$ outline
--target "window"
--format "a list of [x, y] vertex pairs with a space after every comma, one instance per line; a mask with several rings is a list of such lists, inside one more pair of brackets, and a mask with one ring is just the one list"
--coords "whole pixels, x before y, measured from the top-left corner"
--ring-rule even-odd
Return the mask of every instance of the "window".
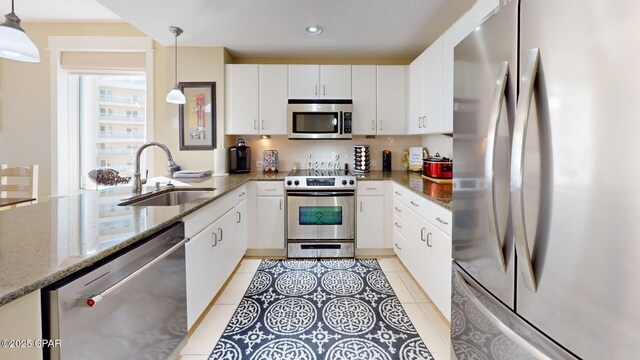
[[79, 143], [79, 185], [80, 189], [95, 188], [93, 181], [89, 179], [88, 174], [91, 170], [112, 167], [123, 176], [132, 176], [134, 171], [133, 161], [129, 152], [115, 149], [122, 148], [136, 149], [145, 142], [145, 124], [137, 127], [126, 126], [125, 121], [129, 121], [140, 112], [145, 112], [145, 104], [129, 102], [117, 106], [119, 113], [114, 115], [114, 108], [102, 106], [101, 101], [116, 101], [113, 90], [100, 89], [106, 82], [114, 90], [121, 89], [127, 92], [135, 92], [143, 99], [146, 95], [146, 74], [120, 74], [116, 73], [96, 74], [80, 73], [69, 75], [70, 82], [77, 82], [77, 86], [71, 86], [69, 97], [77, 100], [79, 116], [78, 120], [80, 132]]

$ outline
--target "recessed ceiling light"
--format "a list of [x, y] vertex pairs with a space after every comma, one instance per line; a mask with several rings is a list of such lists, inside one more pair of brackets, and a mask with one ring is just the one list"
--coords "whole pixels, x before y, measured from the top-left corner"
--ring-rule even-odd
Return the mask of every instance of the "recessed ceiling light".
[[321, 26], [317, 25], [313, 25], [305, 28], [305, 30], [308, 34], [312, 35], [316, 35], [320, 34], [323, 30]]

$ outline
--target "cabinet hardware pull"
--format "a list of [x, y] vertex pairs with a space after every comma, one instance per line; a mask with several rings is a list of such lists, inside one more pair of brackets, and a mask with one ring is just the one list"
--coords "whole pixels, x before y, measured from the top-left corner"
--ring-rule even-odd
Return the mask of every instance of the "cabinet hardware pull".
[[425, 229], [423, 226], [421, 229], [421, 240], [426, 242], [426, 240], [424, 238], [424, 233]]
[[265, 191], [274, 191], [277, 189], [275, 188], [266, 188]]
[[237, 196], [241, 197], [245, 195], [245, 192], [243, 192]]
[[394, 191], [395, 194], [399, 196], [402, 196], [402, 194], [397, 191]]
[[420, 117], [422, 116], [418, 117], [418, 123], [419, 121], [418, 128], [422, 128], [422, 117]]
[[315, 88], [315, 94], [317, 97], [318, 93], [318, 86], [316, 83]]
[[262, 119], [261, 122], [261, 130], [264, 130], [264, 121], [266, 120]]
[[323, 83], [323, 96], [326, 95], [326, 87]]
[[432, 234], [430, 231], [427, 235], [427, 245], [428, 247], [432, 247], [432, 243], [431, 239], [433, 235]]
[[364, 211], [363, 210], [363, 205], [361, 200], [360, 202], [360, 212]]
[[383, 120], [379, 120], [380, 124], [379, 129], [381, 132], [383, 129], [382, 123], [383, 125]]
[[414, 203], [416, 202], [410, 201], [410, 203], [414, 206], [419, 207], [419, 204]]
[[279, 210], [282, 210], [283, 201], [284, 200], [280, 199], [279, 204]]
[[366, 190], [375, 190], [378, 188], [372, 187], [367, 187]]
[[220, 233], [219, 240], [217, 241], [222, 242], [223, 238], [223, 232], [222, 228], [218, 228], [218, 229]]
[[257, 119], [252, 120], [254, 121], [254, 130], [257, 130]]
[[237, 212], [238, 218], [237, 223], [240, 223], [241, 221], [241, 213], [239, 212]]
[[394, 244], [397, 249], [402, 250], [402, 248], [397, 245], [399, 244], [396, 243]]
[[449, 223], [443, 220], [439, 217], [436, 217], [436, 220], [445, 225], [446, 225], [448, 224]]
[[401, 226], [396, 222], [394, 222], [394, 225], [399, 228], [402, 228], [402, 226]]
[[397, 207], [394, 207], [395, 210], [399, 212], [402, 212], [402, 210]]
[[217, 246], [218, 241], [216, 232], [212, 232], [212, 238], [213, 242], [212, 247], [213, 247]]
[[372, 120], [372, 130], [375, 130], [375, 120]]

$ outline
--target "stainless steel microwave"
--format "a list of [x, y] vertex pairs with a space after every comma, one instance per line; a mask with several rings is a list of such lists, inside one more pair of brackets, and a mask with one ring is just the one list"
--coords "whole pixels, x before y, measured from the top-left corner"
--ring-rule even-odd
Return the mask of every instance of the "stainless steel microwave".
[[315, 139], [352, 139], [352, 100], [297, 100], [291, 99], [288, 103], [288, 139], [310, 140]]

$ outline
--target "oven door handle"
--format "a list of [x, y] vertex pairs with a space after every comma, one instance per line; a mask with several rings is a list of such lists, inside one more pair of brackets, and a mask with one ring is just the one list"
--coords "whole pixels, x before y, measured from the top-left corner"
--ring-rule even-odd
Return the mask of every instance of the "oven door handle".
[[289, 197], [345, 197], [354, 197], [355, 193], [351, 191], [349, 192], [288, 192], [287, 195]]

